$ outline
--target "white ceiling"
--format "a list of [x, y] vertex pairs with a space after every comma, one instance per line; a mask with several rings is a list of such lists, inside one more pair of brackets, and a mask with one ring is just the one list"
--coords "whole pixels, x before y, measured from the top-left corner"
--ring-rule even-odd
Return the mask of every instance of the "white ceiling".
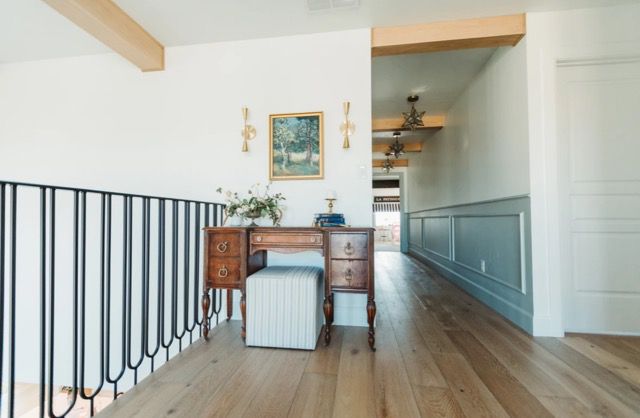
[[445, 114], [460, 94], [475, 76], [484, 66], [494, 52], [496, 48], [482, 48], [456, 51], [382, 57], [374, 58], [372, 66], [372, 80], [373, 118], [387, 118], [400, 117], [402, 112], [407, 112], [410, 108], [406, 98], [411, 94], [418, 94], [420, 99], [416, 104], [417, 111], [426, 111], [428, 115], [438, 115]]
[[[406, 99], [409, 94], [417, 94], [420, 98], [416, 105], [417, 111], [426, 111], [426, 115], [444, 115], [463, 91], [480, 71], [495, 51], [495, 47], [482, 49], [471, 49], [456, 51], [382, 57], [374, 58], [372, 66], [372, 104], [373, 118], [391, 118], [402, 117], [401, 113], [411, 109]], [[402, 132], [401, 142], [420, 142], [426, 140], [437, 131], [431, 130], [419, 130], [415, 132]], [[391, 132], [373, 132], [373, 143], [390, 143], [394, 141]]]
[[[555, 10], [584, 7], [593, 7], [635, 2], [639, 0], [397, 0], [361, 0], [359, 8], [309, 13], [306, 0], [115, 0], [120, 6], [161, 42], [167, 46], [172, 46], [230, 40], [280, 36], [378, 26], [409, 24], [443, 20], [498, 15], [530, 11]], [[0, 0], [0, 62], [24, 61], [108, 52], [107, 48], [69, 22], [40, 0]]]

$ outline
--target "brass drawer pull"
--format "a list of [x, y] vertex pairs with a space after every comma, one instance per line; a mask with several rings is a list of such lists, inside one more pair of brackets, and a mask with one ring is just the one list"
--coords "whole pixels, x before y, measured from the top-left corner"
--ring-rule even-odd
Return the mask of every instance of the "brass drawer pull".
[[226, 266], [227, 265], [223, 265], [219, 270], [218, 272], [218, 276], [222, 278], [224, 278], [228, 276], [228, 270]]
[[351, 268], [347, 268], [347, 269], [345, 272], [345, 278], [350, 288], [351, 286], [351, 282], [353, 278], [353, 272]]
[[225, 242], [222, 242], [217, 245], [217, 249], [220, 253], [224, 253], [227, 251], [228, 247], [228, 241], [223, 241]]
[[355, 253], [355, 249], [352, 245], [351, 242], [347, 242], [345, 246], [344, 247], [344, 253], [349, 256], [353, 255]]

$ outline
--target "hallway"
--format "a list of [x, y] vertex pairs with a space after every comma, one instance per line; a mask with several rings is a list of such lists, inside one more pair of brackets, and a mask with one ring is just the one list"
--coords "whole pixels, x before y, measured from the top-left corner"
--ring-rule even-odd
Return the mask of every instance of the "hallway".
[[402, 417], [423, 416], [612, 416], [637, 416], [640, 403], [640, 338], [571, 335], [566, 338], [531, 338], [415, 260], [399, 253], [377, 252], [376, 256], [378, 317], [376, 354], [368, 351], [365, 328], [336, 327], [332, 344], [327, 348], [320, 346], [315, 352], [245, 348], [239, 336], [239, 324], [235, 321], [217, 326], [209, 343], [195, 343], [102, 412], [100, 417], [147, 416], [274, 416]]

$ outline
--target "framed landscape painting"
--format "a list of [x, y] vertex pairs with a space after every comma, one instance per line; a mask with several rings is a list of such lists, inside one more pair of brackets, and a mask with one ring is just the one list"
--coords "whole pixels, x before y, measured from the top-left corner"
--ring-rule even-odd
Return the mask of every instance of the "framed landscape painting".
[[270, 132], [269, 154], [270, 180], [290, 180], [323, 179], [323, 112], [311, 112], [309, 113], [280, 114], [270, 115], [270, 122], [269, 126]]

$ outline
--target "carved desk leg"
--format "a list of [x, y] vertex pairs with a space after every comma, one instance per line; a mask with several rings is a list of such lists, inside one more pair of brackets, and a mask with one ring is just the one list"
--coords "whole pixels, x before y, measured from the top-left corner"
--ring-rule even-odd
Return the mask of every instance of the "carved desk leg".
[[202, 308], [203, 314], [202, 329], [202, 333], [205, 339], [208, 340], [209, 328], [209, 321], [208, 316], [210, 304], [209, 288], [205, 287], [202, 297]]
[[370, 347], [372, 351], [375, 351], [375, 336], [374, 323], [376, 312], [376, 307], [375, 302], [373, 298], [369, 298], [367, 305], [367, 313], [369, 329], [368, 334], [368, 342]]
[[233, 289], [228, 289], [226, 290], [227, 296], [227, 316], [226, 320], [229, 321], [231, 318], [233, 314]]
[[325, 297], [324, 303], [325, 325], [325, 345], [329, 345], [331, 338], [331, 325], [333, 321], [333, 306], [331, 294]]
[[243, 288], [241, 291], [240, 307], [242, 318], [241, 336], [245, 341], [246, 337], [246, 296], [245, 291]]

